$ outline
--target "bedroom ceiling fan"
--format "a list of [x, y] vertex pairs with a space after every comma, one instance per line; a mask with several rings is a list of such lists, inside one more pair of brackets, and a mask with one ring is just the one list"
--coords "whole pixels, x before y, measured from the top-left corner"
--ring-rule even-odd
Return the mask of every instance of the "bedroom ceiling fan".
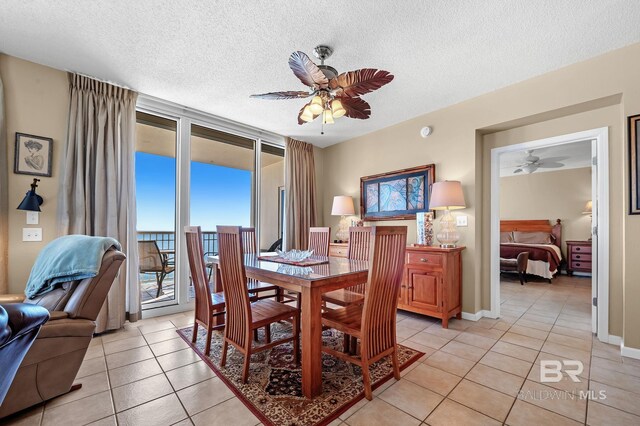
[[332, 55], [333, 51], [329, 46], [319, 45], [314, 48], [314, 56], [320, 60], [321, 64], [317, 65], [304, 53], [300, 51], [293, 52], [289, 59], [289, 65], [292, 71], [309, 90], [303, 91], [285, 91], [251, 95], [252, 98], [268, 99], [272, 100], [312, 98], [309, 102], [302, 107], [298, 115], [298, 124], [301, 125], [322, 116], [322, 124], [334, 124], [334, 119], [344, 116], [356, 119], [369, 119], [371, 112], [370, 105], [359, 96], [376, 90], [392, 81], [394, 76], [387, 71], [369, 68], [345, 72], [341, 74], [334, 68], [324, 64], [325, 60]]
[[522, 159], [522, 164], [517, 165], [513, 173], [515, 174], [524, 172], [530, 174], [534, 172], [539, 168], [559, 168], [565, 166], [565, 164], [559, 161], [564, 160], [568, 157], [550, 157], [543, 159], [533, 154], [534, 150], [526, 150], [527, 156]]

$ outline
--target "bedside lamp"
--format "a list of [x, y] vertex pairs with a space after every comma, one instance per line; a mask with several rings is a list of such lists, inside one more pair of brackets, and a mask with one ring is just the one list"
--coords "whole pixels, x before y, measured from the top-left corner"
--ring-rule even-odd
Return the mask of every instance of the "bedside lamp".
[[443, 181], [432, 184], [431, 195], [429, 204], [429, 208], [435, 210], [444, 210], [444, 215], [440, 221], [440, 230], [437, 234], [436, 237], [440, 243], [440, 247], [447, 248], [451, 248], [456, 247], [456, 243], [461, 238], [456, 226], [455, 220], [449, 210], [466, 208], [462, 187], [460, 181]]
[[26, 194], [24, 198], [20, 204], [17, 208], [19, 210], [32, 211], [41, 212], [40, 205], [43, 204], [43, 199], [40, 195], [36, 194], [37, 182], [41, 180], [34, 178], [31, 188]]
[[586, 204], [582, 213], [584, 215], [592, 215], [592, 200], [589, 200]]
[[348, 241], [349, 236], [348, 225], [346, 217], [348, 215], [354, 215], [355, 211], [352, 196], [334, 196], [331, 214], [335, 216], [339, 215], [341, 218], [338, 230], [336, 236], [339, 240]]

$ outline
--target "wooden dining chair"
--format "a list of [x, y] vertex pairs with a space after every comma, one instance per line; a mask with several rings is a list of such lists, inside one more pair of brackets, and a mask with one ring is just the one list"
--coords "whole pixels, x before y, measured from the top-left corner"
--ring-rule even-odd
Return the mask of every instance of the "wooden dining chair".
[[[219, 255], [221, 278], [227, 306], [226, 323], [222, 352], [221, 367], [226, 365], [228, 347], [229, 343], [245, 356], [244, 360], [242, 378], [243, 383], [247, 383], [251, 355], [256, 352], [265, 350], [284, 343], [293, 342], [294, 361], [298, 364], [300, 319], [298, 310], [294, 308], [270, 299], [264, 299], [251, 303], [249, 297], [246, 286], [246, 275], [244, 266], [242, 233], [240, 227], [226, 226], [218, 226]], [[292, 336], [258, 346], [252, 346], [252, 335], [253, 331], [262, 327], [269, 327], [272, 323], [289, 319], [292, 323]]]
[[[277, 298], [280, 288], [274, 285], [257, 281], [253, 279], [247, 279], [247, 285], [249, 292], [256, 295], [257, 299], [272, 298]], [[241, 227], [241, 233], [243, 245], [243, 254], [259, 254], [257, 243], [256, 232], [255, 228], [251, 227]], [[264, 295], [265, 292], [270, 292], [270, 294]]]
[[[330, 227], [310, 227], [308, 238], [308, 250], [313, 250], [313, 256], [323, 256], [328, 257], [329, 253], [330, 233]], [[277, 300], [286, 301], [292, 301], [296, 302], [296, 307], [300, 310], [301, 302], [301, 294], [293, 291], [281, 291]]]
[[396, 314], [400, 284], [402, 278], [408, 227], [381, 226], [372, 228], [371, 235], [369, 273], [365, 291], [364, 305], [352, 305], [334, 310], [330, 310], [322, 314], [322, 324], [359, 339], [361, 348], [359, 355], [345, 353], [323, 345], [322, 351], [360, 366], [362, 370], [365, 396], [368, 400], [372, 400], [371, 378], [368, 366], [384, 357], [391, 356], [394, 378], [400, 380], [399, 364], [397, 357], [396, 324]]
[[204, 327], [207, 331], [207, 340], [204, 354], [208, 357], [210, 353], [212, 333], [213, 329], [222, 328], [225, 326], [213, 326], [213, 318], [220, 315], [224, 315], [225, 302], [224, 293], [211, 293], [204, 259], [201, 228], [198, 226], [186, 226], [184, 230], [186, 238], [186, 245], [191, 277], [195, 291], [195, 318], [192, 338], [192, 342], [195, 343], [197, 338], [198, 325]]
[[[347, 254], [347, 258], [353, 260], [369, 260], [369, 254], [370, 239], [372, 227], [349, 227], [349, 237]], [[334, 290], [323, 294], [323, 301], [335, 304], [343, 307], [354, 304], [364, 304], [365, 283], [362, 283], [345, 289]]]
[[329, 256], [330, 232], [330, 227], [311, 227], [309, 231], [308, 244], [308, 250], [312, 250], [315, 252], [313, 254], [317, 256]]

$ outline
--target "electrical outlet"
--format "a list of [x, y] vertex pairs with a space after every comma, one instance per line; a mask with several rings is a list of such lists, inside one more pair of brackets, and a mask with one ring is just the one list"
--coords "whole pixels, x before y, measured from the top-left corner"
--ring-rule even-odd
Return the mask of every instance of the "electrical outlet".
[[42, 228], [23, 228], [23, 241], [42, 241]]
[[457, 215], [456, 218], [456, 226], [460, 227], [464, 227], [468, 226], [468, 217], [465, 215]]
[[27, 212], [26, 213], [26, 224], [35, 225], [39, 224], [39, 212], [33, 211], [29, 211]]

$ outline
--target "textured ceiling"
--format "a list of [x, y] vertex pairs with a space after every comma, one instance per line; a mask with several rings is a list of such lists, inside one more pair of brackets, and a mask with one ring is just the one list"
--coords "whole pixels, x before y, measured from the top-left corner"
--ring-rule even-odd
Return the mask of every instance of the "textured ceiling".
[[[591, 167], [592, 152], [591, 141], [581, 141], [567, 144], [559, 145], [543, 148], [535, 149], [532, 155], [540, 157], [539, 161], [543, 162], [555, 159], [553, 162], [564, 164], [564, 166], [559, 168], [538, 168], [534, 173], [550, 172], [564, 170], [587, 167]], [[509, 152], [500, 155], [500, 177], [515, 176], [514, 172], [518, 165], [523, 164], [523, 158], [527, 156], [526, 150]], [[526, 173], [520, 173], [516, 175], [526, 175]]]
[[[139, 1], [3, 0], [0, 4], [0, 51], [60, 69], [75, 71], [131, 87], [138, 91], [271, 131], [324, 146], [355, 137], [585, 59], [640, 41], [640, 2], [631, 0], [504, 0], [482, 1], [452, 0], [354, 1], [350, 2], [322, 1]], [[275, 101], [249, 99], [249, 94], [280, 90], [300, 90], [304, 88], [287, 67], [287, 58], [296, 49], [311, 55], [312, 48], [319, 43], [331, 45], [336, 53], [326, 62], [341, 72], [366, 67], [386, 69], [395, 75], [394, 81], [376, 92], [363, 96], [373, 106], [370, 120], [339, 119], [320, 136], [320, 122], [298, 126], [296, 118], [303, 100]]]

